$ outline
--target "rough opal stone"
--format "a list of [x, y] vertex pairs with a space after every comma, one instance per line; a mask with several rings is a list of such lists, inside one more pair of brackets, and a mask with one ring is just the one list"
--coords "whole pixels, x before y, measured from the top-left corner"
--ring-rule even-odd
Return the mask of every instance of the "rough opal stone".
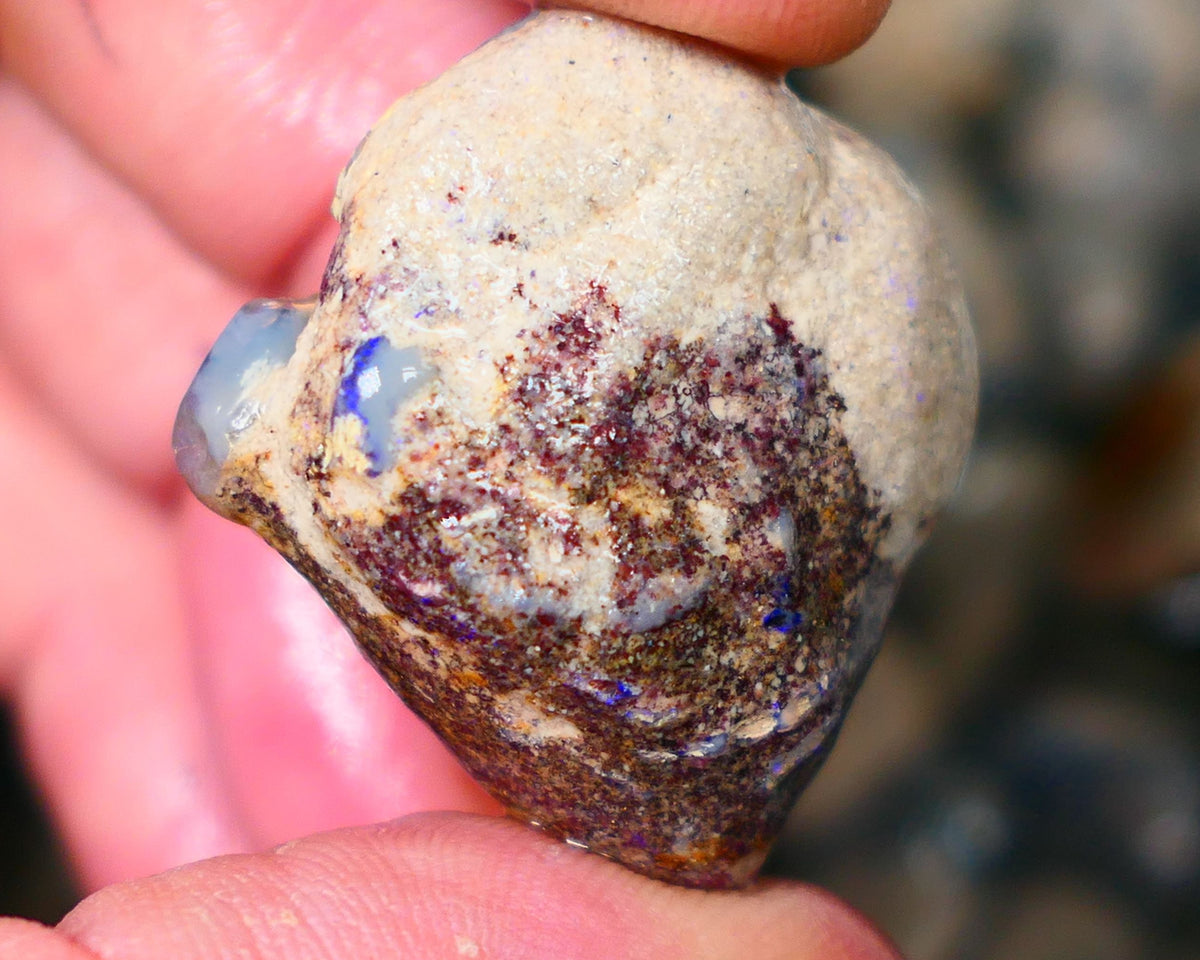
[[256, 304], [257, 328], [235, 319], [185, 400], [176, 431], [181, 466], [197, 493], [218, 512], [256, 529], [317, 586], [385, 678], [515, 816], [656, 878], [703, 887], [737, 886], [753, 877], [796, 796], [830, 747], [846, 707], [875, 651], [898, 576], [959, 476], [975, 413], [976, 365], [963, 300], [918, 199], [886, 155], [797, 100], [778, 79], [672, 35], [577, 12], [540, 12], [395, 105], [366, 138], [340, 180], [334, 210], [342, 225], [312, 318], [300, 324], [285, 303]]

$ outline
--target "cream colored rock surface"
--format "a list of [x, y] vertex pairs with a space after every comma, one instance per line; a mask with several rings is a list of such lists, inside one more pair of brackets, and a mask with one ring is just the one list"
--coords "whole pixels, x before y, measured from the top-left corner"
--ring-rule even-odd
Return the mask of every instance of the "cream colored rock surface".
[[179, 461], [194, 490], [219, 512], [255, 527], [316, 584], [387, 679], [515, 814], [656, 877], [709, 887], [743, 883], [754, 873], [794, 799], [833, 742], [843, 712], [875, 650], [897, 578], [960, 474], [975, 415], [976, 359], [961, 294], [920, 202], [886, 155], [800, 102], [778, 80], [669, 34], [581, 13], [538, 13], [393, 107], [365, 139], [339, 181], [334, 211], [343, 226], [315, 308], [252, 304], [231, 324], [185, 400], [175, 436]]
[[[395, 105], [373, 130], [340, 180], [333, 211], [350, 230], [341, 267], [389, 292], [388, 303], [372, 302], [372, 314], [409, 342], [457, 351], [466, 342], [500, 356], [528, 321], [527, 300], [551, 311], [568, 311], [588, 283], [602, 284], [630, 322], [692, 338], [777, 306], [799, 341], [821, 350], [833, 387], [847, 402], [843, 426], [868, 485], [894, 518], [883, 552], [905, 559], [913, 548], [914, 533], [955, 487], [973, 428], [977, 377], [974, 349], [963, 296], [919, 198], [888, 156], [839, 123], [800, 103], [781, 82], [661, 34], [585, 14], [547, 13], [484, 46], [463, 66]], [[461, 398], [465, 409], [486, 420], [487, 391]], [[470, 382], [482, 370], [454, 355]], [[508, 294], [523, 283], [524, 299]]]

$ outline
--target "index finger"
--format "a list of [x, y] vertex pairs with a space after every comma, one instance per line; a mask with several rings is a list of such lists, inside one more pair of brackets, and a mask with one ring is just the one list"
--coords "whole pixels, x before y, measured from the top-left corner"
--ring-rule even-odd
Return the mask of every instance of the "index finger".
[[26, 85], [93, 155], [136, 191], [185, 242], [230, 274], [261, 289], [279, 289], [297, 256], [327, 224], [334, 179], [361, 136], [395, 98], [432, 76], [529, 10], [517, 0], [431, 0], [427, 2], [246, 0], [242, 2], [98, 0], [0, 0], [0, 45], [4, 69]]

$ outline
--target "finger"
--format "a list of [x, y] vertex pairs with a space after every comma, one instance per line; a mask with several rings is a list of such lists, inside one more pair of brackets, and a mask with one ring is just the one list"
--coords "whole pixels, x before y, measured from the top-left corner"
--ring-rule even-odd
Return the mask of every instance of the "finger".
[[0, 960], [97, 960], [95, 955], [46, 927], [30, 921], [13, 918], [0, 918]]
[[394, 98], [435, 74], [528, 10], [515, 0], [434, 0], [422, 3], [396, 3], [389, 0], [218, 3], [193, 0], [167, 3], [0, 0], [0, 42], [6, 69], [26, 83], [104, 164], [145, 197], [190, 245], [234, 275], [259, 285], [278, 281], [298, 249], [327, 218], [335, 177], [362, 135]]
[[10, 79], [0, 82], [0, 211], [0, 353], [42, 403], [69, 430], [70, 438], [122, 477], [159, 488], [175, 476], [169, 445], [174, 410], [215, 335], [248, 294], [225, 280], [181, 245], [128, 190], [116, 183]]
[[890, 4], [890, 0], [583, 0], [578, 5], [710, 40], [773, 63], [791, 66], [815, 66], [833, 61], [849, 53], [868, 39], [878, 26]]
[[642, 878], [612, 863], [552, 841], [510, 821], [454, 815], [425, 815], [389, 825], [328, 834], [296, 842], [267, 855], [224, 858], [100, 892], [69, 914], [58, 930], [66, 937], [105, 958], [203, 960], [233, 955], [298, 960], [401, 955], [433, 960], [470, 957], [570, 960], [592, 960], [596, 957], [712, 960], [754, 957], [758, 960], [864, 960], [896, 956], [860, 918], [826, 894], [800, 885], [772, 884], [747, 893], [713, 894], [687, 891]]
[[10, 507], [0, 528], [0, 556], [7, 558], [0, 582], [0, 676], [13, 697], [26, 751], [85, 885], [98, 885], [219, 852], [245, 848], [224, 802], [192, 684], [180, 599], [176, 582], [178, 559], [164, 523], [154, 512], [125, 499], [116, 486], [97, 473], [33, 412], [0, 368], [0, 433], [9, 452], [20, 452], [0, 475], [0, 501]]
[[244, 819], [262, 845], [332, 827], [368, 823], [430, 808], [499, 813], [499, 807], [474, 783], [435, 735], [404, 706], [358, 652], [344, 628], [311, 587], [268, 547], [249, 532], [218, 518], [197, 504], [186, 509], [181, 533], [189, 587], [189, 613], [200, 643], [200, 665], [210, 727], [226, 762], [227, 781]]

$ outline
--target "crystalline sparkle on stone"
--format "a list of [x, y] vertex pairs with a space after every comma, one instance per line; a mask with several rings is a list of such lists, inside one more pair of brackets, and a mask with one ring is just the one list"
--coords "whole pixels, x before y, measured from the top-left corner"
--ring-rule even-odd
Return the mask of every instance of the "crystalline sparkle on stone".
[[342, 229], [308, 325], [279, 306], [250, 306], [218, 343], [185, 401], [175, 435], [181, 468], [198, 494], [218, 512], [255, 528], [314, 583], [388, 682], [514, 815], [656, 878], [707, 888], [743, 884], [755, 874], [797, 794], [822, 760], [877, 646], [898, 578], [960, 472], [975, 414], [976, 360], [961, 294], [919, 200], [886, 155], [796, 99], [779, 80], [671, 35], [595, 15], [540, 12], [395, 105], [366, 138], [340, 179], [334, 209]]

